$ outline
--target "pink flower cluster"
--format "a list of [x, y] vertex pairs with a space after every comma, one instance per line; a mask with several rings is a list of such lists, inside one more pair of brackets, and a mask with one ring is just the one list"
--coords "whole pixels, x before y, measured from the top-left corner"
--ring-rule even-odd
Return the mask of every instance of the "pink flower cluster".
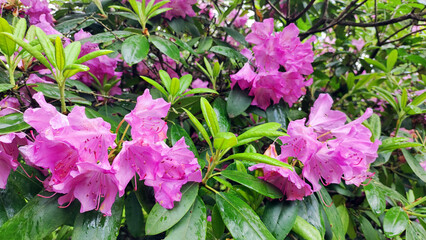
[[22, 4], [27, 7], [28, 7], [25, 12], [29, 17], [29, 20], [30, 24], [35, 25], [41, 23], [46, 22], [51, 25], [53, 25], [54, 19], [49, 8], [49, 2], [46, 0], [21, 0]]
[[[264, 170], [264, 179], [281, 188], [289, 200], [299, 199], [321, 189], [320, 181], [325, 185], [333, 183], [338, 184], [343, 178], [347, 184], [353, 184], [358, 186], [372, 175], [368, 170], [370, 165], [377, 157], [378, 146], [382, 143], [378, 140], [371, 142], [371, 132], [361, 123], [371, 116], [372, 110], [368, 109], [361, 117], [349, 123], [345, 124], [347, 117], [343, 112], [331, 110], [332, 102], [332, 98], [327, 94], [321, 94], [312, 107], [309, 119], [305, 124], [305, 119], [298, 120], [290, 122], [287, 132], [289, 136], [279, 137], [283, 144], [281, 148], [281, 154], [277, 159], [286, 162], [291, 159], [300, 161], [303, 165], [302, 176], [309, 181], [312, 186], [312, 190], [308, 191], [305, 185], [300, 182], [298, 176], [285, 169], [278, 167], [258, 165], [253, 166], [250, 170], [260, 168]], [[283, 188], [284, 182], [287, 188]], [[294, 184], [288, 184], [289, 181]]]
[[[164, 5], [163, 8], [172, 8], [166, 12], [165, 11], [164, 17], [170, 20], [176, 17], [180, 17], [185, 18], [187, 14], [188, 16], [192, 17], [196, 16], [195, 12], [193, 11], [192, 6], [193, 5], [197, 3], [197, 0], [170, 0], [170, 2]], [[155, 0], [156, 3], [161, 1], [163, 0]]]
[[[2, 136], [1, 141], [14, 146], [0, 148], [0, 169], [4, 171], [17, 168], [17, 144], [22, 145], [19, 149], [27, 164], [46, 170], [51, 174], [43, 181], [47, 191], [64, 194], [58, 200], [60, 205], [69, 204], [76, 198], [81, 202], [80, 212], [86, 212], [94, 209], [99, 210], [106, 215], [111, 215], [111, 208], [118, 193], [122, 196], [128, 183], [137, 172], [146, 185], [154, 187], [156, 200], [165, 208], [173, 208], [173, 201], [179, 201], [181, 197], [180, 188], [188, 181], [201, 182], [201, 172], [197, 160], [184, 142], [183, 138], [170, 148], [163, 142], [166, 138], [167, 128], [166, 122], [161, 118], [166, 117], [170, 104], [161, 99], [153, 100], [147, 89], [144, 94], [138, 98], [136, 108], [124, 118], [132, 128], [131, 133], [133, 140], [124, 142], [121, 150], [114, 159], [114, 153], [116, 149], [116, 134], [111, 133], [109, 124], [100, 118], [90, 119], [86, 117], [84, 107], [75, 106], [67, 116], [58, 112], [55, 107], [46, 102], [42, 93], [37, 93], [32, 97], [39, 103], [40, 108], [26, 110], [24, 114], [24, 120], [35, 129], [38, 133], [34, 141], [27, 144], [19, 142], [25, 140], [24, 135]], [[5, 151], [8, 157], [2, 157]]]
[[24, 133], [11, 133], [4, 135], [0, 135], [0, 188], [5, 189], [6, 187], [8, 177], [12, 168], [14, 171], [19, 166], [19, 162], [17, 161], [19, 153], [18, 148], [19, 145], [26, 145], [27, 141], [26, 137]]
[[[252, 32], [246, 36], [246, 41], [254, 45], [253, 50], [256, 70], [255, 72], [249, 62], [238, 72], [231, 76], [231, 88], [238, 84], [243, 89], [250, 89], [249, 95], [255, 97], [252, 103], [265, 110], [270, 104], [271, 99], [275, 105], [282, 99], [292, 106], [301, 96], [305, 94], [305, 87], [312, 84], [312, 79], [306, 81], [304, 76], [311, 74], [313, 71], [312, 64], [314, 55], [311, 44], [315, 40], [315, 36], [302, 43], [298, 37], [299, 31], [296, 25], [292, 24], [284, 28], [282, 32], [274, 32], [274, 23], [273, 19], [265, 19], [264, 22], [257, 22], [252, 25]], [[281, 71], [281, 67], [285, 69], [285, 72]]]

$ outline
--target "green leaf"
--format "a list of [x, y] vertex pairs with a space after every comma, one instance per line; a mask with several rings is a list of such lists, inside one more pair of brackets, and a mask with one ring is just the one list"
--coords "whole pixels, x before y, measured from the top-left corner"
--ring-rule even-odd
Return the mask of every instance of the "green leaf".
[[229, 160], [234, 159], [243, 160], [258, 163], [263, 163], [275, 166], [284, 167], [289, 169], [293, 171], [293, 167], [286, 163], [282, 162], [278, 160], [262, 154], [256, 153], [238, 153], [230, 156], [225, 159], [225, 160]]
[[413, 142], [409, 142], [409, 139], [405, 137], [393, 137], [391, 138], [386, 138], [379, 147], [379, 152], [389, 152], [393, 151], [397, 149], [401, 149], [409, 147], [414, 147], [421, 146], [421, 144], [419, 143]]
[[239, 52], [234, 49], [234, 48], [223, 46], [214, 46], [209, 50], [212, 52], [220, 54], [232, 59], [234, 59], [244, 63], [247, 62], [247, 58]]
[[388, 72], [386, 67], [381, 63], [376, 60], [368, 58], [363, 59], [369, 64], [370, 64], [380, 69], [385, 72]]
[[245, 111], [250, 105], [252, 101], [252, 98], [248, 96], [246, 92], [242, 91], [238, 86], [234, 86], [229, 95], [227, 102], [227, 110], [229, 117], [233, 118], [239, 115]]
[[212, 89], [206, 88], [195, 88], [197, 89], [192, 89], [187, 92], [184, 92], [186, 93], [182, 94], [182, 96], [191, 95], [189, 94], [194, 94], [207, 93], [218, 94], [218, 92]]
[[216, 202], [223, 220], [225, 224], [231, 233], [233, 237], [237, 240], [242, 239], [247, 239], [254, 240], [258, 239], [262, 240], [267, 239], [275, 239], [273, 235], [271, 234], [255, 212], [244, 201], [232, 194], [228, 193], [216, 193]]
[[322, 238], [320, 233], [317, 229], [304, 219], [302, 217], [298, 216], [296, 216], [296, 218], [292, 228], [293, 233], [294, 232], [304, 239], [313, 240], [321, 240]]
[[409, 203], [407, 199], [400, 194], [400, 193], [393, 189], [384, 185], [375, 179], [374, 179], [370, 182], [375, 184], [375, 187], [384, 193], [384, 195], [392, 199], [399, 201], [405, 205], [408, 205]]
[[386, 213], [383, 222], [383, 228], [386, 236], [390, 238], [400, 235], [407, 227], [409, 220], [408, 216], [401, 207], [393, 207], [388, 211]]
[[198, 190], [198, 183], [191, 182], [182, 187], [181, 191], [182, 193], [182, 197], [180, 202], [175, 202], [174, 208], [169, 210], [164, 208], [156, 202], [155, 206], [152, 209], [147, 218], [147, 221], [145, 227], [145, 231], [147, 235], [155, 235], [167, 230], [172, 227], [181, 220], [188, 211], [194, 202], [197, 196]]
[[32, 126], [30, 126], [24, 121], [22, 113], [13, 113], [0, 117], [0, 135], [3, 135], [9, 133], [15, 132], [19, 132], [30, 128]]
[[[2, 225], [0, 229], [0, 235], [4, 239], [42, 239], [64, 224], [71, 224], [78, 211], [76, 204], [72, 204], [66, 208], [58, 208], [58, 202], [59, 195], [49, 198], [36, 197], [30, 200], [25, 207], [20, 210], [15, 216]], [[48, 192], [44, 192], [40, 195], [52, 195]]]
[[120, 226], [121, 221], [124, 202], [123, 198], [119, 198], [117, 197], [112, 207], [111, 211], [112, 215], [110, 216], [106, 216], [102, 213], [97, 211], [91, 211], [83, 213], [79, 213], [76, 218], [74, 224], [74, 228], [72, 236], [72, 239], [106, 239], [112, 240], [117, 239], [118, 233]]
[[157, 36], [150, 36], [149, 39], [154, 45], [156, 47], [163, 53], [173, 59], [177, 61], [179, 61], [180, 57], [179, 49], [177, 47], [174, 43], [168, 40], [161, 38]]
[[72, 65], [67, 65], [64, 69], [63, 75], [65, 78], [66, 79], [71, 77], [80, 72], [85, 72], [91, 70], [86, 65], [78, 64], [70, 64]]
[[163, 94], [164, 94], [167, 98], [168, 94], [166, 91], [160, 84], [153, 80], [147, 77], [143, 76], [140, 77], [145, 80], [145, 81], [149, 83], [157, 89]]
[[169, 92], [171, 96], [175, 97], [179, 91], [180, 86], [180, 82], [178, 78], [172, 78], [171, 84], [170, 86], [170, 90]]
[[267, 201], [265, 209], [262, 218], [262, 220], [266, 226], [276, 239], [284, 239], [291, 230], [295, 222], [297, 216], [298, 208], [298, 201]]
[[144, 217], [141, 206], [136, 196], [135, 192], [132, 191], [126, 198], [125, 201], [125, 205], [126, 223], [130, 234], [135, 237], [140, 237], [144, 235], [144, 227], [145, 223], [144, 221]]
[[[47, 97], [60, 100], [58, 99], [60, 99], [59, 87], [58, 89], [57, 85], [45, 83], [37, 83], [35, 87], [32, 88], [38, 92], [42, 92], [43, 93], [45, 97]], [[90, 106], [92, 102], [85, 99], [76, 95], [71, 92], [67, 91], [65, 91], [65, 97], [66, 101], [70, 101], [74, 103], [79, 104]]]
[[178, 91], [177, 95], [181, 95], [185, 90], [187, 90], [190, 85], [191, 85], [192, 81], [192, 75], [188, 74], [183, 76], [182, 76], [179, 81], [180, 82], [179, 93]]
[[369, 125], [371, 126], [370, 131], [371, 129], [372, 135], [373, 141], [374, 141], [380, 138], [381, 134], [381, 122], [380, 118], [377, 114], [373, 113], [369, 120]]
[[203, 115], [207, 125], [208, 126], [213, 137], [219, 132], [219, 125], [216, 114], [209, 102], [204, 98], [202, 98], [204, 97], [200, 98], [200, 104], [202, 112]]
[[410, 221], [407, 227], [406, 236], [406, 240], [415, 240], [426, 239], [426, 231], [421, 224], [417, 223], [418, 222]]
[[228, 132], [230, 129], [231, 125], [229, 121], [228, 115], [226, 109], [226, 102], [221, 98], [216, 98], [213, 103], [213, 108], [216, 114], [218, 122], [220, 132]]
[[74, 42], [73, 42], [66, 46], [64, 50], [65, 58], [65, 66], [67, 66], [75, 63], [81, 51], [81, 43], [78, 41]]
[[149, 51], [149, 43], [145, 36], [138, 34], [128, 38], [123, 42], [122, 46], [121, 51], [123, 58], [128, 65], [130, 66], [134, 64], [138, 63], [145, 59]]
[[[12, 40], [6, 36], [2, 35], [0, 35], [0, 48], [3, 53], [7, 56], [11, 56], [14, 54], [16, 47], [16, 43]], [[0, 32], [12, 34], [12, 29], [8, 22], [3, 18], [0, 17]]]
[[3, 36], [3, 35], [10, 39], [11, 39], [14, 41], [25, 50], [28, 52], [41, 63], [48, 68], [48, 69], [52, 71], [52, 68], [50, 64], [40, 51], [39, 51], [34, 47], [22, 40], [15, 37], [9, 33], [1, 33], [0, 31], [0, 42], [1, 40], [1, 36]]
[[227, 178], [251, 189], [265, 196], [274, 199], [284, 198], [282, 193], [279, 189], [272, 185], [264, 181], [249, 174], [243, 172], [230, 170], [226, 170], [221, 172], [221, 175]]
[[110, 32], [106, 32], [97, 34], [87, 38], [82, 39], [79, 41], [83, 44], [87, 42], [98, 43], [110, 42], [111, 41], [116, 40], [116, 37], [121, 38], [125, 38], [135, 34], [134, 32], [128, 31], [114, 31]]
[[235, 40], [242, 44], [242, 45], [247, 46], [248, 44], [244, 37], [241, 33], [234, 29], [229, 27], [223, 27], [224, 31], [228, 34]]
[[188, 145], [189, 149], [194, 153], [195, 157], [197, 157], [198, 159], [199, 155], [198, 152], [191, 138], [187, 132], [180, 126], [176, 124], [173, 124], [170, 128], [168, 132], [168, 139], [170, 140], [171, 144], [172, 145], [173, 145], [183, 137], [184, 137], [186, 145]]
[[[401, 149], [404, 156], [407, 162], [414, 173], [424, 182], [426, 182], [426, 172], [420, 164], [420, 162], [413, 157], [406, 149]], [[424, 155], [423, 158], [424, 160]]]
[[327, 188], [322, 187], [319, 194], [321, 194], [322, 198], [323, 198], [324, 204], [322, 204], [323, 209], [325, 212], [329, 221], [331, 230], [332, 230], [334, 239], [342, 240], [345, 239], [345, 235], [346, 231], [343, 227], [343, 225], [339, 213], [336, 208], [335, 204], [331, 205], [330, 207], [325, 205], [326, 204], [332, 204], [332, 200], [326, 189]]
[[96, 50], [98, 51], [91, 52], [85, 55], [78, 59], [73, 63], [77, 64], [81, 64], [85, 62], [100, 56], [109, 54], [115, 52], [111, 50]]
[[360, 220], [361, 229], [364, 235], [364, 238], [367, 240], [380, 240], [379, 236], [377, 232], [373, 227], [370, 222], [364, 217], [362, 216], [361, 215]]
[[211, 144], [210, 138], [207, 132], [202, 125], [196, 118], [192, 113], [185, 109], [183, 109], [187, 114], [193, 124], [198, 131], [200, 132], [203, 137], [207, 142], [210, 147], [212, 147], [212, 142]]
[[387, 71], [385, 72], [391, 72], [391, 71], [393, 68], [397, 60], [398, 56], [398, 51], [395, 49], [393, 49], [389, 54], [387, 57]]
[[206, 215], [206, 208], [204, 203], [199, 196], [197, 197], [194, 203], [190, 209], [182, 219], [174, 226], [169, 231], [165, 240], [197, 239], [202, 240], [206, 239], [207, 220]]
[[218, 132], [214, 138], [214, 148], [220, 150], [224, 150], [229, 149], [237, 145], [237, 139], [235, 135], [233, 133], [229, 132]]
[[63, 46], [62, 41], [60, 37], [56, 37], [55, 42], [55, 58], [58, 70], [61, 71], [65, 66], [65, 55]]
[[166, 88], [169, 93], [170, 91], [172, 80], [168, 73], [165, 71], [161, 69], [160, 71], [159, 69], [159, 75], [161, 80], [163, 84]]
[[207, 38], [202, 38], [199, 42], [197, 50], [197, 53], [202, 54], [200, 53], [204, 53], [204, 52], [209, 50], [211, 47], [213, 43], [213, 38], [209, 37], [205, 37]]
[[211, 218], [212, 228], [214, 236], [218, 239], [220, 239], [223, 234], [225, 229], [225, 225], [224, 224], [221, 215], [220, 217], [220, 212], [218, 207], [217, 204], [215, 204], [212, 211]]
[[426, 92], [423, 92], [422, 94], [414, 98], [412, 102], [408, 105], [417, 106], [423, 103], [424, 105], [426, 98]]
[[87, 27], [91, 25], [96, 22], [94, 19], [86, 19], [86, 17], [73, 17], [76, 15], [72, 15], [74, 16], [68, 20], [64, 21], [63, 22], [61, 18], [61, 22], [56, 25], [55, 24], [55, 29], [61, 33], [65, 34], [69, 33], [74, 29], [82, 29]]
[[270, 122], [276, 122], [281, 124], [283, 126], [281, 127], [286, 127], [288, 123], [287, 121], [287, 117], [289, 109], [288, 105], [282, 101], [281, 101], [277, 104], [276, 104], [269, 106], [266, 110], [266, 117], [269, 123]]
[[[26, 36], [25, 35], [27, 28], [27, 23], [25, 18], [20, 18], [18, 22], [16, 24], [14, 29], [13, 34], [16, 38], [22, 39]], [[15, 47], [15, 51], [17, 50]]]
[[45, 32], [41, 29], [38, 26], [36, 29], [36, 35], [42, 47], [47, 58], [52, 65], [56, 68], [57, 64], [56, 65], [55, 52], [55, 48], [53, 44], [47, 36]]
[[0, 84], [0, 93], [8, 90], [13, 88], [15, 86], [11, 84], [8, 83], [6, 84], [1, 83], [3, 84]]
[[319, 202], [315, 196], [315, 194], [312, 194], [312, 195], [305, 197], [302, 202], [301, 200], [298, 204], [298, 215], [314, 226], [315, 228], [319, 230], [320, 233], [324, 238], [325, 230], [323, 214], [323, 211], [320, 209]]
[[367, 200], [373, 212], [377, 215], [381, 215], [384, 211], [386, 208], [386, 201], [384, 193], [378, 188], [376, 186], [375, 182], [371, 182], [370, 184], [364, 186], [364, 189]]

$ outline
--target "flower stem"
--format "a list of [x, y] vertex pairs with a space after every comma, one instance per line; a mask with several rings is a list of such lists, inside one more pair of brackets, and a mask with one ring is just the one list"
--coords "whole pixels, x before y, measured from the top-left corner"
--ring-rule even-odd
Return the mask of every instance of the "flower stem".
[[61, 111], [63, 114], [67, 113], [65, 98], [65, 81], [63, 81], [63, 83], [58, 82], [58, 86], [60, 91], [61, 110]]
[[417, 200], [418, 201], [415, 201], [412, 203], [404, 207], [405, 210], [408, 210], [420, 204], [421, 204], [426, 201], [426, 196], [422, 198]]

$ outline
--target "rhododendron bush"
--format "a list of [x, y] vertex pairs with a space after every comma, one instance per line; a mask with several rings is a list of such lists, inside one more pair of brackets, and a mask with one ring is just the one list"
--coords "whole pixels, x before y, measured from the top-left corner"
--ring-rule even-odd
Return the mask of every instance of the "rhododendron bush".
[[426, 239], [426, 51], [426, 2], [419, 0], [334, 1], [322, 0], [97, 0], [91, 1], [5, 0], [1, 3], [0, 34], [0, 239], [331, 239]]

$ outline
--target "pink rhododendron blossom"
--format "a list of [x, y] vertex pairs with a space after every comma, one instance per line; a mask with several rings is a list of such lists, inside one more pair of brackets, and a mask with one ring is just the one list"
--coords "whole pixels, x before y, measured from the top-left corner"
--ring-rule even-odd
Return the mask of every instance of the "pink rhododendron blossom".
[[360, 52], [364, 46], [365, 45], [365, 41], [361, 38], [357, 40], [355, 39], [353, 39], [351, 43], [353, 44], [351, 45], [354, 45], [357, 51]]
[[[82, 205], [81, 210], [82, 212], [94, 209], [99, 203], [102, 196], [104, 199], [100, 209], [105, 215], [111, 215], [110, 210], [118, 191], [118, 181], [115, 176], [116, 171], [110, 164], [108, 158], [108, 148], [115, 148], [116, 135], [110, 132], [111, 125], [101, 118], [87, 119], [84, 107], [75, 106], [68, 116], [59, 113], [54, 106], [46, 102], [42, 93], [36, 93], [33, 97], [41, 107], [24, 111], [24, 120], [39, 133], [33, 142], [19, 148], [19, 149], [27, 164], [49, 170], [51, 174], [44, 182], [46, 190], [61, 193], [66, 195], [60, 198], [59, 203], [71, 202], [75, 198], [79, 199]], [[86, 189], [87, 184], [94, 184], [95, 191], [88, 185], [90, 189]]]
[[146, 89], [143, 95], [138, 97], [136, 107], [130, 113], [126, 115], [124, 119], [129, 123], [132, 128], [131, 132], [133, 139], [142, 138], [147, 138], [151, 139], [155, 142], [164, 140], [167, 136], [167, 124], [162, 118], [166, 117], [171, 104], [167, 102], [160, 98], [154, 100], [151, 96], [148, 89]]
[[[303, 95], [306, 93], [305, 87], [312, 84], [313, 79], [305, 80], [305, 76], [313, 72], [312, 64], [314, 55], [311, 44], [315, 40], [315, 36], [302, 43], [298, 37], [299, 31], [295, 24], [291, 24], [284, 28], [282, 32], [274, 32], [274, 23], [273, 19], [266, 19], [262, 22], [254, 22], [251, 28], [251, 33], [247, 35], [246, 41], [254, 45], [253, 49], [255, 72], [248, 63], [236, 74], [231, 75], [231, 87], [234, 87], [236, 83], [243, 89], [250, 88], [249, 96], [255, 96], [252, 105], [256, 105], [264, 110], [271, 104], [271, 100], [275, 105], [282, 99], [291, 106]], [[251, 52], [244, 51], [245, 56], [251, 59]]]
[[[281, 167], [260, 163], [255, 165], [248, 168], [251, 172], [257, 169], [261, 169], [263, 173], [263, 177], [258, 177], [272, 184], [281, 190], [288, 200], [303, 200], [304, 197], [312, 194], [312, 190], [308, 184], [302, 180], [296, 172], [287, 168]], [[265, 153], [265, 155], [275, 158], [284, 162], [282, 159], [287, 159], [282, 156], [277, 156], [276, 150], [274, 145], [271, 145]]]
[[[191, 6], [197, 3], [197, 0], [170, 0], [170, 2], [164, 5], [162, 8], [171, 8], [170, 10], [166, 11], [164, 15], [165, 17], [166, 18], [170, 20], [176, 17], [178, 17], [185, 18], [187, 15], [191, 17], [197, 16], [193, 10]], [[160, 0], [155, 0], [156, 3], [162, 1]]]
[[240, 15], [241, 14], [237, 15], [239, 11], [238, 11], [234, 9], [234, 10], [231, 11], [227, 17], [228, 22], [233, 21], [233, 26], [234, 24], [235, 28], [241, 28], [245, 26], [248, 20], [248, 15], [246, 14], [242, 16]]
[[192, 82], [191, 84], [191, 88], [195, 89], [196, 88], [208, 88], [209, 82], [205, 81], [201, 81], [203, 80], [197, 78], [197, 79]]
[[0, 117], [4, 116], [9, 114], [18, 112], [21, 106], [17, 98], [12, 97], [8, 96], [0, 101]]
[[426, 172], [426, 160], [420, 163], [420, 164]]
[[337, 184], [343, 179], [349, 184], [359, 185], [372, 175], [368, 172], [369, 166], [377, 157], [377, 149], [381, 142], [377, 140], [372, 143], [370, 139], [372, 135], [369, 129], [362, 125], [362, 122], [369, 118], [372, 113], [372, 109], [367, 109], [363, 115], [357, 119], [346, 124], [346, 115], [340, 111], [330, 110], [333, 102], [329, 94], [321, 94], [315, 102], [308, 120], [305, 127], [305, 119], [298, 120], [290, 122], [288, 128], [288, 136], [279, 137], [283, 143], [281, 157], [293, 157], [303, 163], [302, 175], [311, 183], [313, 191], [317, 191], [321, 188], [320, 181], [325, 185], [333, 183]]
[[[29, 16], [29, 18], [30, 24], [34, 25], [39, 23], [43, 20], [52, 25], [53, 25], [54, 18], [53, 17], [49, 8], [49, 2], [46, 0], [21, 0], [22, 4], [27, 7], [25, 14]], [[44, 13], [45, 17], [44, 18], [40, 18], [41, 14], [42, 16]]]
[[49, 17], [45, 15], [47, 14], [41, 14], [39, 18], [39, 22], [34, 25], [40, 28], [48, 35], [62, 35], [61, 33], [54, 28], [53, 29], [53, 24], [51, 23], [45, 18]]
[[125, 116], [125, 120], [129, 123], [132, 128], [131, 132], [133, 140], [124, 142], [122, 149], [115, 159], [113, 166], [117, 171], [116, 175], [120, 193], [122, 193], [131, 179], [137, 174], [140, 180], [144, 180], [145, 185], [154, 187], [155, 197], [158, 203], [164, 207], [169, 209], [174, 207], [174, 201], [180, 201], [181, 197], [180, 188], [189, 181], [201, 182], [201, 172], [197, 160], [192, 152], [188, 148], [183, 138], [174, 144], [172, 148], [168, 147], [163, 141], [166, 137], [167, 129], [167, 124], [162, 118], [166, 117], [171, 104], [166, 102], [162, 98], [153, 100], [148, 90], [145, 90], [144, 94], [137, 99], [137, 103], [135, 109]]
[[18, 145], [26, 145], [27, 141], [26, 137], [24, 133], [11, 133], [4, 135], [0, 135], [0, 188], [5, 189], [6, 187], [8, 177], [12, 168], [14, 171], [19, 166], [19, 162], [17, 161], [19, 153], [18, 149]]

